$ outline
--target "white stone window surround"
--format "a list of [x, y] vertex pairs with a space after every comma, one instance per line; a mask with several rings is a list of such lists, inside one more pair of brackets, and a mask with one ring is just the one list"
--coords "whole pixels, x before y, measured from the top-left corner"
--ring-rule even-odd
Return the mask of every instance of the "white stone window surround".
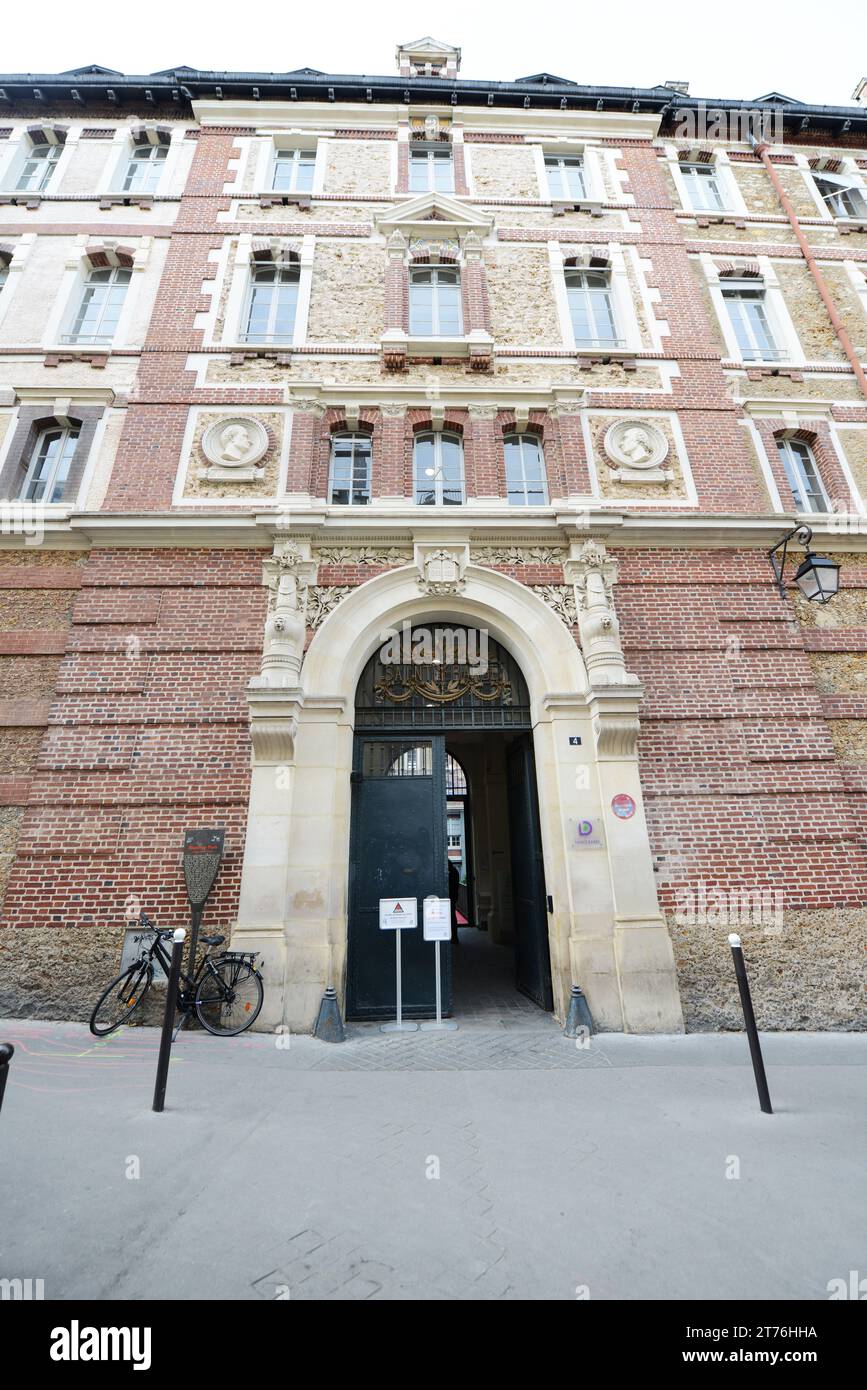
[[[172, 502], [173, 507], [202, 507], [204, 502], [209, 508], [250, 506], [252, 502], [257, 507], [286, 496], [286, 485], [294, 408], [273, 404], [266, 407], [250, 407], [249, 412], [256, 416], [264, 410], [270, 415], [284, 415], [283, 437], [278, 467], [278, 474], [275, 492], [269, 498], [256, 495], [254, 499], [240, 486], [237, 496], [203, 497], [183, 497], [191, 468], [195, 470], [200, 464], [194, 453], [194, 440], [199, 417], [203, 413], [211, 416], [221, 408], [213, 405], [191, 407], [189, 413], [181, 449], [181, 457], [174, 488]], [[224, 407], [227, 413], [245, 413], [249, 409], [241, 403]]]
[[664, 148], [666, 158], [683, 210], [699, 216], [745, 216], [749, 211], [735, 176], [728, 152], [722, 149], [714, 152], [712, 166], [716, 175], [717, 185], [725, 206], [716, 213], [712, 210], [694, 208], [691, 199], [687, 182], [682, 173], [678, 147], [667, 144]]
[[173, 127], [166, 158], [162, 165], [159, 181], [156, 188], [149, 192], [123, 189], [123, 181], [134, 151], [137, 147], [132, 137], [132, 125], [148, 127], [149, 122], [136, 121], [115, 129], [109, 154], [94, 192], [98, 196], [127, 197], [133, 199], [139, 197], [158, 198], [166, 195], [175, 188], [175, 175], [185, 137], [187, 127]]
[[841, 188], [851, 188], [859, 193], [867, 206], [867, 184], [861, 172], [852, 158], [842, 158], [842, 171], [832, 173], [810, 168], [807, 155], [797, 154], [796, 158], [802, 174], [817, 208], [818, 214], [823, 220], [833, 223], [841, 221], [853, 221], [858, 222], [867, 220], [867, 211], [863, 218], [840, 217], [836, 214], [822, 195], [815, 179], [824, 179], [831, 183], [839, 184]]
[[759, 361], [744, 359], [722, 291], [727, 279], [736, 280], [737, 277], [721, 277], [713, 258], [709, 253], [701, 253], [699, 259], [705, 275], [714, 307], [726, 345], [726, 358], [747, 366], [772, 365], [798, 367], [806, 364], [806, 358], [770, 259], [766, 257], [756, 257], [762, 276], [751, 279], [749, 283], [765, 291], [764, 299], [765, 309], [772, 336], [782, 356], [767, 365]]
[[0, 291], [0, 327], [8, 311], [13, 298], [21, 282], [21, 273], [25, 268], [30, 254], [36, 241], [36, 233], [24, 233], [19, 237], [4, 243], [12, 248], [12, 255], [8, 263], [6, 279]]
[[[237, 244], [233, 256], [228, 246], [224, 258], [222, 280], [230, 283], [226, 298], [222, 336], [218, 338], [214, 336], [222, 289], [215, 289], [205, 328], [204, 344], [210, 346], [223, 346], [249, 349], [251, 345], [245, 341], [245, 311], [248, 304], [252, 270], [255, 264], [252, 253], [253, 234], [242, 233], [237, 239]], [[267, 345], [273, 348], [300, 346], [306, 343], [316, 239], [314, 235], [305, 235], [301, 240], [299, 256], [299, 280], [296, 313], [291, 343]]]
[[[653, 498], [652, 509], [663, 508], [697, 508], [700, 504], [679, 419], [676, 412], [662, 410], [642, 409], [622, 414], [634, 413], [637, 418], [657, 419], [665, 420], [671, 429], [676, 454], [686, 494], [685, 498]], [[592, 417], [601, 415], [611, 419], [615, 413], [610, 407], [594, 407], [581, 409], [582, 432], [594, 498], [600, 498], [599, 478], [608, 467], [604, 459], [596, 459], [590, 423]], [[647, 508], [648, 500], [629, 494], [628, 487], [624, 485], [622, 499], [619, 492], [615, 501], [618, 508]], [[612, 499], [606, 498], [606, 503], [610, 503]]]
[[[628, 276], [623, 246], [615, 242], [590, 246], [592, 253], [608, 258], [611, 298], [616, 332], [621, 345], [612, 350], [622, 353], [640, 352], [642, 348], [640, 329]], [[548, 245], [551, 274], [563, 345], [568, 352], [584, 352], [598, 355], [605, 352], [605, 347], [587, 347], [576, 344], [565, 279], [566, 261], [571, 259], [577, 249], [556, 241], [550, 241]]]
[[[849, 515], [864, 516], [867, 512], [867, 505], [859, 490], [838, 434], [837, 423], [830, 417], [830, 408], [823, 406], [805, 413], [803, 409], [776, 400], [763, 402], [752, 400], [748, 405], [752, 415], [772, 417], [776, 425], [781, 421], [784, 429], [793, 433], [803, 429], [813, 430], [818, 419], [827, 427], [830, 442], [849, 490], [849, 509], [843, 510], [835, 505], [843, 499], [830, 499], [833, 511], [827, 515]], [[763, 438], [754, 421], [750, 419], [740, 422], [749, 430], [774, 511], [784, 515], [801, 515], [794, 512], [794, 499], [788, 495], [783, 499], [778, 489]], [[846, 422], [845, 429], [867, 430], [867, 425]], [[817, 513], [803, 513], [807, 518]], [[821, 470], [816, 460], [817, 471]]]
[[253, 193], [280, 196], [280, 190], [274, 190], [273, 183], [277, 156], [281, 150], [303, 149], [315, 154], [315, 160], [312, 187], [309, 192], [304, 191], [286, 196], [315, 196], [325, 191], [325, 174], [331, 135], [334, 131], [320, 131], [297, 127], [278, 130], [259, 131], [249, 156], [254, 162]]
[[95, 244], [94, 238], [79, 234], [76, 239], [74, 252], [66, 261], [60, 288], [52, 311], [46, 323], [45, 333], [41, 346], [44, 351], [68, 351], [79, 346], [83, 349], [96, 352], [108, 352], [121, 347], [141, 347], [141, 343], [130, 342], [130, 329], [134, 319], [151, 245], [151, 238], [125, 239], [122, 245], [134, 247], [132, 270], [114, 335], [109, 344], [63, 343], [63, 335], [70, 332], [84, 292], [91, 267], [85, 249]]
[[[22, 197], [28, 197], [27, 191], [15, 188], [34, 143], [30, 136], [26, 125], [22, 125], [8, 140], [0, 145], [0, 189], [4, 194], [15, 193]], [[65, 140], [46, 187], [42, 190], [33, 190], [29, 195], [34, 198], [56, 194], [78, 141], [79, 127], [67, 127]], [[30, 125], [37, 124], [31, 120]]]
[[[100, 454], [110, 411], [105, 408], [96, 424], [79, 486], [76, 493], [56, 503], [18, 503], [23, 509], [32, 506], [35, 516], [58, 516], [83, 506], [91, 484]], [[33, 404], [32, 398], [23, 393], [16, 408], [1, 413], [9, 418], [5, 436], [0, 447], [0, 474], [4, 470], [17, 429], [20, 406]], [[55, 403], [46, 402], [46, 416], [54, 415], [60, 425], [67, 409], [74, 418], [76, 404], [79, 400], [73, 389], [69, 398], [59, 399]], [[16, 505], [14, 499], [4, 501], [0, 498], [0, 512], [4, 506]]]
[[[601, 166], [602, 151], [589, 140], [577, 140], [566, 138], [548, 138], [541, 136], [527, 136], [527, 143], [531, 145], [536, 169], [540, 201], [549, 204], [555, 201], [597, 204], [608, 200]], [[566, 158], [581, 157], [583, 164], [585, 191], [583, 197], [578, 199], [564, 198], [552, 199], [545, 162], [546, 155], [559, 155]]]

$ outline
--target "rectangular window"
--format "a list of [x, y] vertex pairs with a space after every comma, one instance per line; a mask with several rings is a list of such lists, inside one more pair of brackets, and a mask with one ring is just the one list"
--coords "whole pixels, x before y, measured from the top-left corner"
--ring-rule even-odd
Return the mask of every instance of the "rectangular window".
[[298, 297], [300, 272], [297, 264], [277, 264], [273, 262], [257, 266], [252, 270], [243, 337], [246, 342], [259, 344], [278, 343], [291, 344], [293, 340]]
[[867, 219], [867, 203], [861, 190], [842, 179], [816, 175], [815, 180], [816, 186], [823, 201], [834, 216], [844, 218]]
[[366, 436], [344, 434], [333, 436], [332, 441], [329, 495], [329, 500], [332, 504], [345, 505], [366, 505], [370, 500], [371, 468], [371, 440]]
[[156, 192], [159, 185], [168, 155], [168, 146], [163, 144], [157, 145], [149, 144], [135, 148], [127, 163], [122, 182], [122, 191], [148, 194]]
[[132, 273], [129, 269], [119, 268], [94, 270], [89, 273], [69, 334], [64, 335], [64, 341], [72, 343], [107, 345], [113, 341]]
[[459, 436], [447, 433], [430, 432], [417, 435], [414, 444], [414, 480], [415, 502], [420, 505], [461, 505], [464, 501], [464, 468], [462, 443]]
[[272, 180], [272, 190], [279, 192], [307, 193], [312, 191], [314, 176], [316, 155], [314, 150], [295, 149], [280, 149], [275, 156]]
[[506, 436], [504, 443], [508, 500], [511, 505], [533, 506], [546, 505], [547, 499], [544, 461], [540, 440], [531, 434], [514, 434]]
[[43, 192], [50, 181], [63, 148], [61, 144], [40, 143], [31, 145], [16, 183], [16, 189], [20, 191]]
[[687, 190], [691, 207], [697, 211], [723, 211], [725, 206], [716, 169], [711, 164], [681, 164], [680, 168]]
[[786, 353], [777, 346], [766, 309], [764, 289], [750, 286], [724, 286], [722, 292], [741, 356], [746, 361], [774, 361], [783, 359]]
[[75, 452], [79, 435], [78, 429], [53, 428], [43, 432], [37, 440], [20, 495], [22, 501], [51, 504], [62, 501], [70, 468]]
[[457, 269], [429, 266], [410, 269], [410, 334], [423, 337], [459, 337], [463, 333], [461, 302], [460, 273]]
[[829, 501], [820, 477], [812, 450], [805, 441], [787, 438], [777, 439], [778, 449], [792, 494], [799, 512], [830, 512]]
[[452, 151], [449, 144], [414, 144], [410, 147], [409, 190], [417, 193], [433, 191], [454, 192], [454, 180]]
[[615, 347], [621, 345], [617, 335], [608, 272], [567, 268], [565, 275], [568, 301], [576, 347]]
[[586, 198], [586, 187], [583, 158], [579, 156], [546, 155], [544, 159], [550, 199], [557, 201], [580, 201]]

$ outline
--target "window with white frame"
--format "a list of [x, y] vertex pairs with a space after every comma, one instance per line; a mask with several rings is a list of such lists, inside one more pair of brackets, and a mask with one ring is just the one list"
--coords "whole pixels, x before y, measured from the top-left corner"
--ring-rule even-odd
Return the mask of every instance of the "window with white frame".
[[815, 174], [814, 179], [817, 190], [825, 205], [835, 217], [846, 218], [867, 219], [867, 201], [862, 190], [845, 178], [826, 174]]
[[505, 436], [504, 443], [507, 494], [510, 505], [529, 506], [545, 505], [547, 501], [547, 492], [544, 460], [540, 438], [531, 433], [513, 433]]
[[168, 155], [168, 144], [147, 144], [134, 147], [123, 166], [120, 186], [124, 192], [151, 194], [157, 191], [165, 166]]
[[805, 441], [788, 437], [777, 438], [777, 446], [790, 488], [799, 512], [828, 512], [830, 508], [828, 498], [820, 477], [813, 451]]
[[411, 335], [426, 337], [451, 337], [463, 334], [462, 320], [460, 270], [452, 266], [425, 265], [411, 267], [409, 274], [409, 331]]
[[61, 502], [79, 438], [78, 426], [64, 428], [57, 426], [44, 430], [37, 438], [20, 494], [20, 501], [49, 504]]
[[9, 259], [4, 255], [0, 254], [0, 290], [1, 292], [6, 283], [9, 273]]
[[119, 266], [114, 268], [93, 269], [88, 274], [68, 332], [63, 335], [63, 342], [99, 345], [109, 345], [114, 337], [132, 274], [131, 269]]
[[409, 190], [418, 193], [433, 191], [454, 192], [454, 175], [452, 151], [451, 147], [447, 142], [431, 143], [416, 142], [410, 146], [409, 161]]
[[778, 346], [767, 310], [765, 286], [753, 282], [723, 281], [721, 288], [725, 304], [742, 359], [746, 361], [776, 361], [785, 358], [785, 350]]
[[63, 145], [59, 143], [40, 142], [31, 144], [26, 154], [15, 185], [16, 191], [41, 192], [47, 188], [63, 149]]
[[417, 434], [414, 441], [414, 495], [416, 503], [422, 505], [461, 505], [464, 501], [464, 465], [462, 440], [456, 433], [436, 431]]
[[370, 502], [371, 486], [372, 447], [370, 436], [351, 433], [340, 433], [332, 435], [328, 499], [330, 503], [341, 505], [365, 505]]
[[313, 188], [316, 154], [315, 149], [308, 149], [284, 147], [278, 149], [275, 155], [272, 176], [271, 186], [274, 191], [288, 193], [309, 193]]
[[298, 261], [276, 262], [272, 261], [254, 265], [251, 270], [249, 287], [241, 337], [248, 343], [291, 343], [293, 339], [299, 292], [300, 270]]
[[549, 195], [552, 200], [576, 201], [585, 199], [587, 195], [584, 162], [583, 157], [579, 155], [566, 156], [555, 154], [545, 154], [544, 161]]
[[726, 206], [717, 168], [713, 164], [703, 163], [680, 163], [680, 170], [687, 192], [691, 208], [696, 211], [708, 211], [715, 212], [724, 210]]
[[607, 269], [583, 269], [568, 265], [564, 271], [570, 315], [576, 347], [617, 347], [622, 341], [618, 338], [613, 303], [610, 273]]

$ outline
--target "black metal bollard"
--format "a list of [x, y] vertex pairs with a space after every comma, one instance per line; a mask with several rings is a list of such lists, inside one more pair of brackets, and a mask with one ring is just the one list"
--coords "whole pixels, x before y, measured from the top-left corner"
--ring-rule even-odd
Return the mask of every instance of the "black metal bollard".
[[577, 1038], [586, 1032], [588, 1036], [593, 1034], [594, 1030], [592, 1018], [586, 999], [580, 986], [573, 984], [571, 990], [570, 1003], [563, 1035], [569, 1038]]
[[761, 1110], [769, 1115], [773, 1113], [762, 1056], [740, 937], [732, 933], [729, 937], [745, 1023]]
[[8, 1076], [9, 1064], [14, 1053], [14, 1046], [9, 1043], [2, 1043], [0, 1046], [0, 1109], [2, 1106], [4, 1093]]
[[157, 1072], [152, 1110], [156, 1112], [163, 1112], [167, 1081], [173, 1029], [182, 959], [186, 934], [185, 929], [181, 928], [174, 931], [170, 970], [168, 975], [166, 1001], [159, 1051]]

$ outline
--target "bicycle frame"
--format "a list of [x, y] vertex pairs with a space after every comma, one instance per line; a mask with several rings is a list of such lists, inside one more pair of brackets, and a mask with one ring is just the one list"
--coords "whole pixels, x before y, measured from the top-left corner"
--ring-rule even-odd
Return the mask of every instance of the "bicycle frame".
[[[178, 987], [178, 1007], [185, 1012], [190, 1007], [202, 975], [206, 969], [219, 980], [219, 975], [211, 963], [209, 950], [199, 963], [197, 970], [192, 977], [181, 968]], [[151, 961], [156, 957], [168, 978], [171, 966], [170, 956], [163, 944], [163, 940], [159, 935], [155, 935], [154, 939], [142, 958]], [[145, 930], [156, 930], [153, 928], [145, 928]]]

